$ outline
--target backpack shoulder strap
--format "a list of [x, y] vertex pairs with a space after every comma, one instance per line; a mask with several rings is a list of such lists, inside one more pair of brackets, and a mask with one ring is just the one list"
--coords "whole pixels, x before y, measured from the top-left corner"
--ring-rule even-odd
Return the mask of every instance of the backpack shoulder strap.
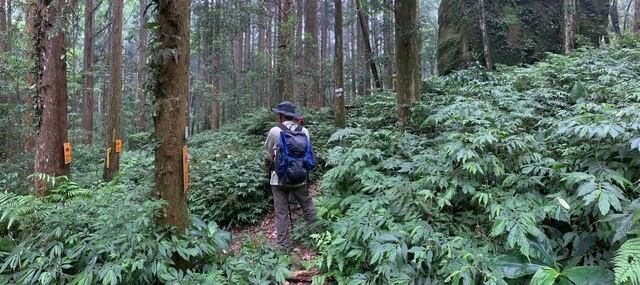
[[289, 129], [282, 123], [277, 126], [283, 131], [288, 131]]
[[303, 127], [302, 125], [298, 125], [295, 130], [298, 131], [302, 131]]

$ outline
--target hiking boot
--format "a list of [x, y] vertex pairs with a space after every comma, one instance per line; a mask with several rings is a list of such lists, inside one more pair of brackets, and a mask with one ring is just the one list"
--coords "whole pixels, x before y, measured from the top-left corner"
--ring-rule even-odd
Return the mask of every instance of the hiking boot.
[[291, 264], [293, 270], [302, 270], [306, 269], [303, 263], [302, 264], [302, 259], [300, 255], [300, 251], [298, 248], [294, 248], [293, 251], [288, 254]]

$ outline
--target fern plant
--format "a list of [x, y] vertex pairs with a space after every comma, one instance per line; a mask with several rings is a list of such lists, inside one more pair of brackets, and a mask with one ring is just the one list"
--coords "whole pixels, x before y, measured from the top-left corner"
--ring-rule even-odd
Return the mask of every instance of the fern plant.
[[633, 238], [625, 241], [617, 251], [613, 260], [614, 265], [615, 279], [616, 284], [626, 284], [626, 282], [630, 282], [630, 284], [636, 285], [640, 284], [640, 238]]

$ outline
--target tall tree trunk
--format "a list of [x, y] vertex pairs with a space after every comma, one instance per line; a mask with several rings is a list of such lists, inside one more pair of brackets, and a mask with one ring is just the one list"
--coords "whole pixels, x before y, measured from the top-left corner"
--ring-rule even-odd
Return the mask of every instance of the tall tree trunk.
[[566, 54], [570, 53], [574, 46], [575, 21], [576, 17], [576, 0], [563, 0], [564, 29], [563, 30], [563, 53]]
[[158, 144], [155, 150], [155, 192], [158, 198], [167, 202], [163, 207], [163, 213], [157, 217], [157, 223], [175, 227], [177, 234], [183, 234], [189, 224], [189, 220], [186, 188], [184, 184], [183, 149], [186, 145], [185, 130], [187, 123], [188, 104], [187, 100], [188, 92], [189, 35], [190, 15], [190, 0], [159, 0], [156, 16], [156, 22], [160, 25], [154, 35], [158, 44], [153, 50], [152, 59], [156, 68], [153, 90], [154, 98], [154, 104], [158, 108], [154, 116], [155, 128], [155, 138]]
[[[252, 100], [252, 81], [250, 76], [248, 76], [250, 70], [253, 70], [251, 60], [252, 49], [251, 48], [252, 43], [251, 39], [252, 35], [252, 27], [250, 22], [245, 33], [244, 53], [243, 68], [243, 74], [245, 82], [245, 93], [244, 91], [245, 96], [249, 96], [249, 98], [244, 98], [250, 102], [256, 102], [256, 100]], [[252, 107], [256, 107], [255, 105]]]
[[317, 108], [320, 104], [320, 96], [318, 90], [318, 42], [317, 19], [317, 13], [318, 9], [317, 5], [317, 1], [308, 1], [306, 4], [305, 27], [306, 40], [305, 43], [305, 57], [306, 62], [305, 66], [306, 70], [306, 76], [307, 88], [305, 94], [308, 99], [312, 102], [312, 106]]
[[[266, 20], [264, 15], [258, 15], [259, 20], [258, 23], [257, 49], [256, 53], [257, 57], [257, 62], [258, 69], [262, 71], [266, 70], [266, 55], [264, 51], [265, 41], [265, 32]], [[263, 72], [258, 78], [259, 78], [257, 94], [257, 107], [259, 108], [265, 106], [266, 96], [268, 96], [266, 92], [266, 77]], [[267, 12], [263, 10], [262, 12]]]
[[[7, 28], [7, 12], [6, 14], [7, 9], [5, 0], [0, 0], [0, 48], [0, 52], [3, 52], [5, 49], [5, 40], [7, 33], [8, 29]], [[0, 69], [1, 71], [1, 67], [0, 65]]]
[[[273, 51], [275, 40], [272, 32], [272, 28], [274, 25], [275, 18], [267, 17], [267, 24], [265, 36], [265, 53], [267, 56], [267, 65], [268, 79], [269, 84], [266, 84], [267, 91], [266, 92], [267, 95], [266, 106], [271, 106], [275, 105], [274, 100], [275, 102], [274, 90], [276, 86], [274, 79], [274, 74], [273, 69], [277, 56], [273, 56]], [[268, 10], [272, 15], [272, 8]]]
[[636, 33], [640, 32], [640, 0], [635, 0], [634, 19], [633, 32]]
[[321, 108], [324, 104], [325, 97], [327, 90], [329, 87], [328, 82], [327, 67], [326, 60], [329, 59], [329, 24], [329, 1], [323, 1], [322, 18], [322, 32], [321, 39], [322, 37], [321, 50], [321, 70], [319, 80], [321, 83], [318, 100], [318, 105], [314, 106], [316, 108]]
[[289, 15], [292, 11], [293, 7], [292, 0], [282, 0], [283, 2], [281, 9], [281, 14], [278, 31], [278, 50], [276, 84], [276, 93], [279, 101], [293, 101], [293, 89], [291, 69], [290, 42], [291, 34], [292, 30], [289, 21]]
[[[361, 96], [367, 96], [369, 88], [364, 87], [369, 84], [369, 79], [368, 74], [369, 74], [365, 51], [365, 45], [363, 37], [363, 30], [360, 25], [360, 24], [357, 17], [355, 23], [354, 21], [355, 37], [355, 46], [356, 44], [355, 58], [356, 82], [357, 94]], [[354, 1], [353, 1], [355, 6], [355, 0]]]
[[350, 51], [351, 57], [350, 55], [351, 79], [351, 94], [354, 99], [357, 95], [357, 86], [356, 63], [356, 59], [357, 55], [356, 52], [357, 46], [356, 46], [358, 30], [358, 26], [355, 22], [351, 27], [350, 40]]
[[[361, 8], [360, 2], [359, 0], [355, 0], [358, 13], [358, 17], [362, 33], [365, 46], [365, 56], [370, 66], [371, 72], [377, 90], [382, 90], [382, 84], [380, 80], [376, 64], [375, 63], [371, 45], [369, 38], [369, 34], [366, 15], [363, 12]], [[366, 84], [369, 85], [368, 81]]]
[[296, 21], [296, 26], [293, 45], [294, 46], [293, 61], [295, 63], [293, 66], [292, 83], [294, 98], [297, 102], [300, 102], [299, 106], [305, 106], [307, 97], [305, 90], [307, 89], [306, 74], [306, 62], [307, 60], [304, 56], [304, 47], [306, 44], [305, 36], [303, 30], [304, 13], [305, 1], [296, 1], [294, 4], [296, 9], [296, 13], [295, 17]]
[[138, 52], [137, 57], [138, 61], [137, 72], [137, 95], [138, 99], [136, 127], [138, 132], [142, 132], [146, 130], [146, 125], [147, 117], [145, 116], [144, 107], [147, 103], [146, 89], [145, 85], [147, 80], [146, 59], [147, 41], [147, 29], [144, 27], [147, 22], [149, 17], [145, 13], [147, 6], [147, 0], [139, 0], [140, 12], [138, 35]]
[[479, 19], [480, 27], [482, 35], [484, 55], [486, 68], [489, 70], [493, 70], [493, 64], [490, 51], [491, 51], [490, 46], [489, 38], [486, 25], [486, 13], [485, 9], [484, 0], [478, 0], [481, 12]]
[[[33, 27], [37, 29], [35, 40], [36, 74], [36, 91], [38, 95], [37, 105], [39, 126], [34, 169], [36, 173], [42, 173], [52, 176], [59, 176], [68, 175], [70, 171], [70, 165], [65, 163], [65, 154], [64, 144], [68, 142], [67, 125], [67, 83], [65, 40], [64, 27], [58, 25], [58, 14], [61, 10], [62, 1], [56, 1], [49, 5], [47, 0], [37, 0]], [[50, 189], [46, 182], [36, 180], [34, 184], [37, 195], [41, 197], [48, 195]]]
[[85, 133], [83, 140], [83, 144], [91, 144], [93, 135], [93, 85], [93, 69], [92, 71], [94, 56], [93, 40], [94, 20], [94, 13], [93, 0], [85, 0], [85, 17], [84, 40], [83, 71], [82, 75], [83, 95], [82, 127]]
[[398, 120], [402, 123], [406, 122], [411, 115], [408, 105], [419, 100], [420, 76], [420, 63], [419, 54], [420, 48], [418, 18], [418, 5], [417, 0], [396, 0], [395, 14], [396, 30], [395, 28], [396, 48], [396, 65], [398, 69], [397, 78], [397, 92]]
[[[33, 117], [34, 104], [33, 99], [33, 94], [30, 90], [25, 97], [25, 104], [24, 123], [28, 131], [24, 137], [24, 150], [27, 152], [34, 150], [36, 144]], [[32, 62], [34, 61], [35, 43], [34, 41], [36, 37], [34, 29], [34, 24], [35, 3], [28, 2], [24, 6], [26, 13], [25, 33], [27, 37], [26, 44], [26, 58]], [[30, 72], [26, 72], [25, 81], [26, 86], [34, 86], [34, 74]]]
[[123, 0], [115, 0], [112, 2], [111, 17], [111, 37], [109, 53], [110, 53], [109, 71], [108, 104], [106, 120], [106, 135], [105, 133], [106, 143], [105, 151], [107, 157], [104, 165], [103, 178], [106, 181], [111, 181], [116, 173], [119, 171], [119, 153], [116, 149], [116, 141], [121, 139], [121, 120], [122, 98], [122, 26]]
[[610, 8], [610, 15], [613, 31], [618, 35], [622, 34], [621, 33], [619, 22], [618, 7], [618, 0], [612, 0]]
[[[213, 109], [212, 115], [213, 119], [212, 126], [214, 131], [218, 131], [220, 127], [220, 107], [221, 109], [220, 102], [221, 85], [220, 76], [221, 52], [219, 44], [215, 43], [214, 46], [214, 72], [214, 77], [213, 81], [214, 85], [214, 97], [212, 109]], [[215, 5], [215, 9], [222, 9], [222, 0], [216, 0]], [[220, 28], [217, 24], [214, 29], [216, 38], [220, 36]]]
[[12, 4], [12, 0], [7, 0], [6, 10], [7, 12], [7, 23], [8, 31], [10, 34], [12, 33], [10, 27], [12, 27], [12, 17], [13, 11]]
[[335, 35], [334, 44], [335, 47], [334, 54], [335, 80], [336, 84], [335, 97], [333, 106], [334, 116], [334, 126], [340, 128], [345, 128], [346, 126], [345, 94], [344, 85], [343, 66], [342, 37], [343, 33], [342, 20], [342, 0], [334, 0], [335, 9], [334, 26], [334, 31]]
[[238, 98], [239, 94], [238, 85], [238, 81], [241, 73], [242, 65], [242, 42], [243, 44], [242, 38], [242, 34], [238, 34], [232, 42], [232, 47], [233, 69], [232, 83], [233, 93], [233, 106], [236, 107], [238, 106], [236, 105]]
[[633, 3], [638, 1], [631, 0], [628, 0], [625, 11], [623, 14], [624, 15], [623, 19], [623, 23], [622, 28], [625, 32], [628, 31], [629, 27], [628, 25], [628, 21], [630, 14], [630, 8]]
[[384, 66], [385, 80], [384, 84], [385, 84], [387, 89], [393, 89], [393, 81], [394, 67], [395, 57], [393, 52], [395, 48], [395, 45], [393, 39], [393, 17], [392, 0], [385, 0], [384, 16], [383, 31], [385, 62]]

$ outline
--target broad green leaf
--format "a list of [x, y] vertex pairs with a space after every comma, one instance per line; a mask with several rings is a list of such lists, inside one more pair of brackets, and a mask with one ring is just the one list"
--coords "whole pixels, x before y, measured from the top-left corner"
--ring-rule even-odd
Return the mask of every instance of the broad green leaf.
[[559, 274], [555, 269], [546, 267], [544, 268], [540, 268], [534, 275], [531, 280], [529, 284], [532, 285], [553, 285], [555, 281], [555, 280]]
[[561, 198], [562, 197], [557, 197], [557, 199], [561, 206], [568, 210], [570, 210], [570, 206], [565, 199]]
[[640, 137], [639, 137], [632, 139], [630, 143], [631, 149], [636, 149], [640, 151]]
[[640, 209], [638, 209], [634, 214], [632, 219], [631, 222], [633, 224], [635, 224], [640, 218]]
[[598, 188], [598, 184], [597, 186], [596, 182], [591, 181], [585, 183], [580, 186], [579, 186], [577, 195], [580, 196], [584, 196], [590, 193], [591, 193]]
[[597, 266], [579, 266], [567, 269], [561, 272], [561, 275], [569, 279], [573, 284], [588, 285], [614, 284], [614, 273], [610, 270], [606, 268]]
[[550, 244], [548, 238], [542, 237], [537, 240], [529, 240], [530, 247], [531, 251], [530, 252], [540, 258], [543, 263], [550, 267], [554, 267], [556, 260], [553, 250]]
[[506, 278], [515, 279], [524, 276], [533, 274], [540, 269], [546, 267], [547, 265], [535, 259], [529, 259], [525, 256], [521, 254], [514, 254], [510, 255], [505, 255], [497, 258], [492, 261], [489, 266], [492, 270], [501, 272]]

